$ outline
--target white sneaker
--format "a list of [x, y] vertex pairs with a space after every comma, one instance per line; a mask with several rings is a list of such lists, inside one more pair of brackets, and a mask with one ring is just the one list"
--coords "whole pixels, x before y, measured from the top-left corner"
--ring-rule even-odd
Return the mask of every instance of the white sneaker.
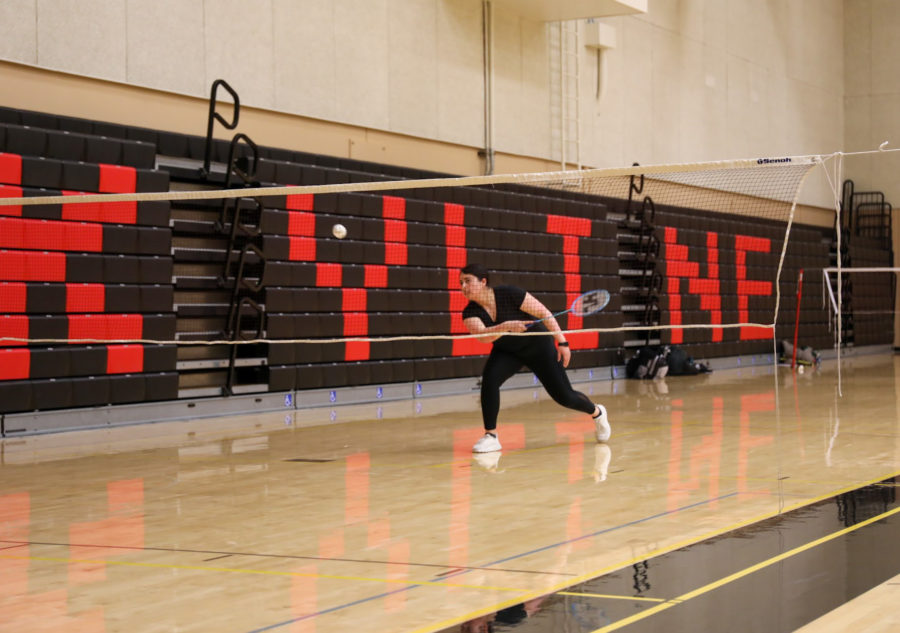
[[501, 445], [497, 437], [489, 433], [487, 433], [476, 442], [473, 448], [473, 452], [478, 453], [484, 453], [498, 451], [502, 449]]
[[593, 418], [595, 422], [596, 436], [597, 441], [604, 442], [608, 441], [611, 435], [611, 428], [608, 419], [606, 410], [603, 405], [597, 404]]

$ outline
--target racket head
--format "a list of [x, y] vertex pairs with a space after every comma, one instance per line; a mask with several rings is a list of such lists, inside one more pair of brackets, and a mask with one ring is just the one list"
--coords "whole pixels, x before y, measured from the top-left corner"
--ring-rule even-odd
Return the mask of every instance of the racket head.
[[576, 298], [571, 304], [570, 311], [573, 315], [582, 317], [594, 314], [604, 309], [608, 304], [611, 297], [609, 292], [603, 288], [586, 292]]

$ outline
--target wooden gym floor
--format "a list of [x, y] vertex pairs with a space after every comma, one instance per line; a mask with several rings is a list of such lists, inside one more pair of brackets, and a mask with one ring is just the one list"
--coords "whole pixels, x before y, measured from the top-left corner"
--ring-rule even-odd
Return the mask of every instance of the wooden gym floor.
[[[164, 632], [293, 632], [569, 631], [734, 630], [738, 620], [765, 621], [765, 630], [791, 630], [825, 613], [802, 631], [896, 630], [900, 536], [892, 478], [900, 473], [900, 358], [884, 354], [843, 359], [840, 398], [834, 359], [817, 370], [794, 375], [786, 368], [756, 367], [654, 381], [602, 381], [576, 386], [607, 406], [614, 434], [608, 444], [596, 444], [588, 417], [556, 406], [541, 390], [505, 390], [499, 430], [504, 452], [475, 458], [470, 448], [482, 432], [476, 394], [367, 405], [0, 439], [0, 631]], [[873, 585], [875, 590], [834, 610]]]

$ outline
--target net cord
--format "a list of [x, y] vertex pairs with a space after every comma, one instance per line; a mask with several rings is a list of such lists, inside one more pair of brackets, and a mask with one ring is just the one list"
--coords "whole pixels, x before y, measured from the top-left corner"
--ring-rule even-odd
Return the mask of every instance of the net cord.
[[[0, 337], [0, 345], [12, 343], [49, 345], [58, 344], [133, 344], [198, 346], [267, 344], [326, 344], [346, 342], [364, 342], [377, 343], [422, 340], [449, 340], [478, 339], [485, 334], [447, 334], [445, 335], [408, 335], [376, 337], [297, 338], [293, 339], [273, 339], [263, 338], [230, 340], [226, 339], [212, 340], [198, 340], [118, 339], [36, 339], [17, 337]], [[659, 325], [652, 329], [717, 329], [755, 327], [774, 330], [775, 324], [748, 323]], [[562, 330], [564, 334], [603, 333], [630, 331], [643, 332], [647, 331], [647, 326], [621, 326], [623, 327]], [[504, 333], [503, 336], [554, 336], [555, 332], [524, 332], [522, 333]]]
[[821, 155], [774, 158], [742, 159], [692, 163], [638, 166], [532, 173], [505, 174], [424, 179], [393, 180], [299, 186], [281, 186], [227, 189], [195, 190], [156, 192], [87, 194], [74, 196], [43, 196], [12, 198], [0, 198], [0, 206], [24, 206], [58, 204], [75, 204], [191, 200], [210, 200], [306, 194], [318, 194], [405, 190], [409, 189], [507, 184], [546, 185], [555, 181], [575, 184], [590, 179], [676, 173], [688, 171], [717, 170], [748, 168], [777, 168], [787, 163], [813, 165], [822, 161]]

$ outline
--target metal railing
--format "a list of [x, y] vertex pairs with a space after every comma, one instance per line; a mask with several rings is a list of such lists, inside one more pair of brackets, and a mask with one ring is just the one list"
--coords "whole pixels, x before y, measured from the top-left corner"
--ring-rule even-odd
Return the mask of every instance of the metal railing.
[[[208, 179], [210, 174], [212, 156], [214, 123], [217, 121], [229, 130], [235, 129], [239, 123], [240, 100], [236, 91], [223, 79], [217, 79], [212, 84], [209, 103], [209, 109], [204, 159], [204, 164], [200, 171], [202, 179]], [[223, 88], [232, 96], [233, 104], [231, 121], [227, 120], [217, 112], [217, 96], [219, 87]]]
[[[233, 341], [264, 338], [266, 318], [264, 304], [258, 301], [265, 288], [265, 275], [267, 259], [262, 248], [262, 238], [259, 225], [263, 210], [262, 199], [251, 197], [223, 198], [219, 216], [214, 226], [218, 232], [227, 234], [226, 254], [218, 281], [219, 287], [231, 289], [228, 313], [223, 329], [223, 337]], [[238, 94], [223, 79], [216, 79], [211, 88], [204, 165], [199, 175], [205, 180], [209, 181], [214, 142], [212, 134], [216, 120], [228, 130], [236, 129], [239, 120], [240, 102]], [[237, 133], [231, 139], [222, 189], [237, 189], [260, 185], [257, 176], [260, 157], [259, 148], [251, 138], [243, 133]], [[223, 388], [225, 395], [234, 395], [239, 345], [231, 345], [226, 382]], [[217, 112], [217, 91], [221, 87], [228, 91], [234, 101], [231, 121], [227, 120]], [[251, 327], [254, 334], [249, 338], [244, 336], [245, 327]]]
[[640, 324], [647, 327], [644, 336], [648, 345], [653, 334], [653, 326], [658, 325], [661, 319], [661, 312], [659, 304], [659, 295], [662, 285], [662, 276], [656, 269], [656, 262], [659, 256], [661, 244], [655, 232], [655, 204], [650, 196], [645, 196], [638, 202], [635, 196], [642, 196], [645, 182], [643, 173], [638, 177], [631, 175], [624, 223], [629, 227], [633, 221], [638, 221], [637, 232], [637, 246], [636, 253], [638, 270], [640, 271], [640, 281], [637, 288], [639, 297], [644, 301], [644, 309], [641, 316]]

